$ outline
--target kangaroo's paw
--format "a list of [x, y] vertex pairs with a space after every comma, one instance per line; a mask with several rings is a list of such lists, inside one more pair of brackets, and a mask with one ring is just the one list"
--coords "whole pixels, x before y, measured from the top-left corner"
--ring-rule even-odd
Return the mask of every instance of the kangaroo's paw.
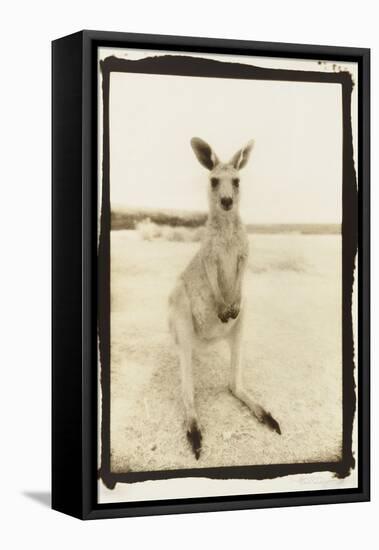
[[229, 309], [229, 317], [233, 318], [231, 319], [235, 319], [238, 317], [240, 310], [240, 306], [237, 304], [232, 304]]
[[230, 317], [229, 309], [225, 308], [218, 311], [218, 317], [223, 323], [227, 323]]
[[194, 419], [187, 430], [187, 438], [191, 446], [193, 452], [197, 460], [199, 459], [201, 451], [201, 447], [202, 435], [200, 430], [195, 419]]
[[236, 303], [229, 306], [224, 306], [220, 308], [219, 307], [218, 315], [219, 319], [224, 323], [227, 323], [230, 318], [235, 320], [238, 316], [240, 312], [240, 304]]

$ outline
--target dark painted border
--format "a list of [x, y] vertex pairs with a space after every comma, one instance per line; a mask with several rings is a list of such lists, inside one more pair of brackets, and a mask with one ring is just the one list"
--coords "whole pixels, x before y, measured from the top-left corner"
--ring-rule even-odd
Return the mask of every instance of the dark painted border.
[[[161, 55], [133, 61], [111, 56], [100, 62], [102, 77], [103, 104], [103, 193], [99, 264], [100, 281], [99, 294], [100, 343], [102, 402], [102, 462], [100, 475], [107, 488], [113, 488], [117, 482], [133, 482], [151, 479], [163, 479], [183, 477], [205, 477], [219, 479], [231, 478], [266, 479], [294, 474], [329, 470], [335, 472], [338, 477], [346, 477], [355, 463], [352, 452], [352, 432], [356, 401], [355, 394], [351, 303], [355, 253], [357, 249], [357, 193], [353, 154], [351, 120], [351, 103], [352, 81], [350, 73], [346, 72], [333, 73], [265, 68], [196, 57], [169, 55]], [[110, 195], [109, 168], [109, 102], [110, 76], [112, 72], [120, 72], [169, 75], [192, 76], [211, 78], [251, 79], [300, 82], [315, 82], [340, 84], [342, 89], [343, 149], [343, 209], [342, 232], [343, 294], [343, 441], [342, 458], [340, 462], [295, 464], [240, 466], [212, 468], [196, 468], [166, 471], [113, 473], [110, 467], [110, 270]]]

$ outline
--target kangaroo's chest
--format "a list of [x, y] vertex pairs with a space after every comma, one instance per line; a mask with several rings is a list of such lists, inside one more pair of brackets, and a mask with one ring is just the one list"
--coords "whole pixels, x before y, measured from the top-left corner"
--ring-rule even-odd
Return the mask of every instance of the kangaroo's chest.
[[234, 238], [226, 239], [228, 238], [215, 240], [214, 250], [217, 266], [217, 274], [219, 287], [223, 294], [226, 294], [226, 297], [233, 294], [238, 276], [238, 272], [241, 262], [241, 257], [246, 257], [248, 252], [246, 239], [244, 232], [240, 231], [234, 235]]
[[237, 278], [239, 255], [239, 251], [235, 249], [231, 249], [218, 256], [217, 267], [217, 271], [218, 283], [221, 291], [223, 295], [228, 298], [232, 296], [235, 286]]

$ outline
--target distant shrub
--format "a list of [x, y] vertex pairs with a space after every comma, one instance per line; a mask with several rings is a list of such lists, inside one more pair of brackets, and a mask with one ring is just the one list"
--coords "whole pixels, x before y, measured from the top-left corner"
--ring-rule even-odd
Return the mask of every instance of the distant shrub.
[[143, 240], [147, 240], [150, 241], [157, 238], [161, 237], [162, 233], [162, 227], [151, 221], [149, 217], [134, 225], [139, 232]]
[[143, 240], [151, 241], [157, 239], [159, 239], [176, 242], [199, 242], [203, 236], [204, 228], [173, 227], [169, 225], [160, 225], [154, 222], [149, 218], [145, 218], [145, 219], [135, 224], [135, 228], [140, 234]]

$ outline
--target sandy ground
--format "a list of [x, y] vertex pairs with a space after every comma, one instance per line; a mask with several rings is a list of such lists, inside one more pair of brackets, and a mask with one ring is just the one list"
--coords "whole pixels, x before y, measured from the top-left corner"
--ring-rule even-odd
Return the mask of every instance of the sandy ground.
[[245, 283], [247, 299], [244, 347], [244, 375], [246, 385], [258, 401], [279, 421], [282, 431], [281, 437], [258, 423], [246, 407], [236, 400], [227, 390], [229, 362], [227, 346], [221, 342], [194, 358], [194, 370], [197, 406], [203, 434], [203, 447], [200, 459], [196, 462], [187, 442], [183, 426], [178, 363], [168, 330], [167, 317], [167, 299], [178, 275], [199, 247], [199, 243], [169, 242], [161, 240], [143, 241], [137, 231], [113, 231], [112, 235], [111, 398], [111, 468], [116, 472], [239, 465], [339, 460], [341, 446], [342, 428], [341, 281], [341, 236], [253, 235], [250, 239], [250, 261]]

